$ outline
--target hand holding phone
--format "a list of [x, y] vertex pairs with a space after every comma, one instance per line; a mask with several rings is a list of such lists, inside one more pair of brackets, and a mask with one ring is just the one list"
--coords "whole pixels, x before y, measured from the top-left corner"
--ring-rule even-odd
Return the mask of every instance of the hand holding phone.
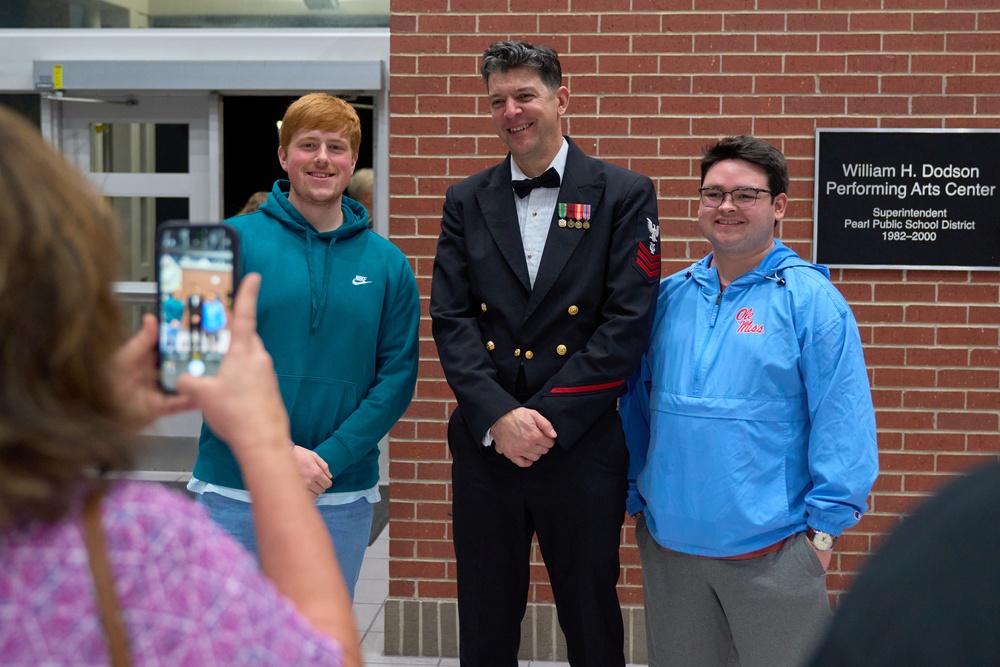
[[110, 375], [116, 397], [123, 410], [127, 427], [137, 434], [160, 418], [193, 409], [197, 407], [189, 398], [164, 393], [158, 381], [157, 363], [158, 333], [157, 319], [152, 314], [144, 314], [139, 330], [123, 344], [113, 358], [113, 371]]
[[157, 229], [156, 261], [159, 325], [158, 363], [160, 383], [165, 392], [175, 393], [177, 378], [184, 373], [199, 376], [216, 374], [228, 349], [231, 338], [232, 304], [238, 281], [238, 235], [233, 227], [219, 223], [195, 224], [171, 222]]

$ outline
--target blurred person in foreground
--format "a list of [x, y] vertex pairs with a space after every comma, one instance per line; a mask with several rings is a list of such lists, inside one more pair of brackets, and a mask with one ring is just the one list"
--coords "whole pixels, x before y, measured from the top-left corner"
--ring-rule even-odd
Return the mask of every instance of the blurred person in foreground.
[[[104, 199], [20, 117], [0, 108], [0, 342], [0, 660], [5, 665], [107, 665], [115, 654], [111, 620], [119, 620], [125, 636], [124, 654], [132, 665], [361, 665], [360, 652], [349, 599], [327, 532], [301, 481], [288, 446], [289, 428], [269, 357], [255, 332], [259, 276], [247, 275], [235, 305], [232, 348], [217, 378], [181, 377], [175, 397], [158, 389], [155, 358], [157, 327], [154, 316], [145, 315], [140, 331], [125, 343], [117, 302], [111, 288], [118, 264], [108, 258], [119, 246], [116, 220]], [[213, 428], [226, 437], [255, 496], [254, 511], [261, 552], [260, 565], [190, 500], [156, 483], [129, 481], [107, 474], [128, 471], [134, 457], [136, 433], [159, 417], [193, 408], [200, 408]], [[95, 516], [104, 548], [85, 547], [85, 516]], [[100, 613], [96, 595], [109, 590], [119, 609], [109, 616]], [[102, 587], [90, 570], [105, 555], [112, 583]]]
[[795, 667], [808, 657], [831, 617], [825, 577], [837, 537], [860, 520], [878, 468], [874, 412], [858, 326], [849, 306], [830, 280], [827, 268], [807, 262], [775, 238], [775, 227], [787, 212], [788, 169], [785, 157], [770, 143], [746, 135], [724, 138], [706, 150], [702, 161], [697, 224], [713, 250], [705, 259], [661, 281], [649, 346], [620, 406], [630, 453], [628, 512], [637, 517], [636, 534], [642, 565], [647, 640], [650, 666], [725, 667], [733, 647], [742, 667]]
[[1000, 533], [991, 529], [1000, 523], [1000, 465], [989, 464], [949, 483], [910, 515], [897, 528], [862, 569], [838, 607], [831, 626], [810, 667], [958, 667], [996, 665], [1000, 659]]

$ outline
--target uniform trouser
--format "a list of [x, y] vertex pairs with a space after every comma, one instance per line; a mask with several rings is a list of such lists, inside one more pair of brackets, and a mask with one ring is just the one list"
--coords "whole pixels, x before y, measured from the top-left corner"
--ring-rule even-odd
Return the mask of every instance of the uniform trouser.
[[[778, 551], [755, 558], [737, 561], [706, 558], [663, 549], [654, 541], [641, 516], [635, 528], [642, 566], [649, 667], [723, 667], [734, 664], [744, 667], [799, 667], [810, 657], [830, 621], [831, 615], [823, 567], [802, 533], [794, 536]], [[729, 656], [733, 646], [739, 661], [735, 664]]]
[[574, 667], [621, 667], [624, 663], [624, 632], [616, 588], [620, 567], [618, 554], [626, 491], [627, 452], [616, 411], [600, 418], [592, 432], [600, 431], [602, 438], [587, 437], [567, 451], [558, 444], [528, 469], [519, 468], [492, 448], [484, 448], [470, 437], [462, 419], [453, 419], [448, 430], [453, 453], [453, 510], [457, 576], [461, 664], [465, 667], [516, 667], [530, 578], [529, 563], [532, 535], [536, 534], [549, 576], [560, 624], [567, 641], [568, 661]]

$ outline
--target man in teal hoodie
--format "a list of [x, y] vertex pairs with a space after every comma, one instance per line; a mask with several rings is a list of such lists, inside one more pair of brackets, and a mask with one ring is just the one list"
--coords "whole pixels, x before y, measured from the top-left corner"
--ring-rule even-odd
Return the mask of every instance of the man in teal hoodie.
[[[258, 305], [258, 332], [272, 357], [291, 424], [293, 453], [307, 489], [312, 493], [331, 533], [338, 559], [352, 597], [369, 537], [374, 503], [378, 501], [378, 443], [407, 409], [415, 387], [418, 359], [419, 296], [413, 272], [404, 253], [368, 228], [368, 214], [361, 204], [343, 195], [356, 164], [361, 137], [360, 121], [354, 109], [341, 99], [312, 92], [289, 106], [281, 125], [278, 158], [289, 179], [276, 182], [266, 202], [255, 212], [228, 220], [240, 233], [241, 270], [263, 275]], [[203, 424], [190, 490], [195, 491], [213, 518], [256, 554], [256, 545], [248, 495], [231, 449]]]

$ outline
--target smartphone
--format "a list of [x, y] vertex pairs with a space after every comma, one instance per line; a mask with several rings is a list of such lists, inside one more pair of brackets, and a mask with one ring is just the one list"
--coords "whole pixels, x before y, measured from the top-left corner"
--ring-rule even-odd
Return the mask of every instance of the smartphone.
[[157, 309], [159, 322], [158, 361], [159, 382], [164, 391], [174, 394], [178, 377], [185, 373], [200, 376], [216, 374], [229, 347], [231, 335], [232, 306], [239, 279], [238, 235], [234, 228], [223, 223], [207, 223], [167, 222], [157, 228], [156, 238]]

